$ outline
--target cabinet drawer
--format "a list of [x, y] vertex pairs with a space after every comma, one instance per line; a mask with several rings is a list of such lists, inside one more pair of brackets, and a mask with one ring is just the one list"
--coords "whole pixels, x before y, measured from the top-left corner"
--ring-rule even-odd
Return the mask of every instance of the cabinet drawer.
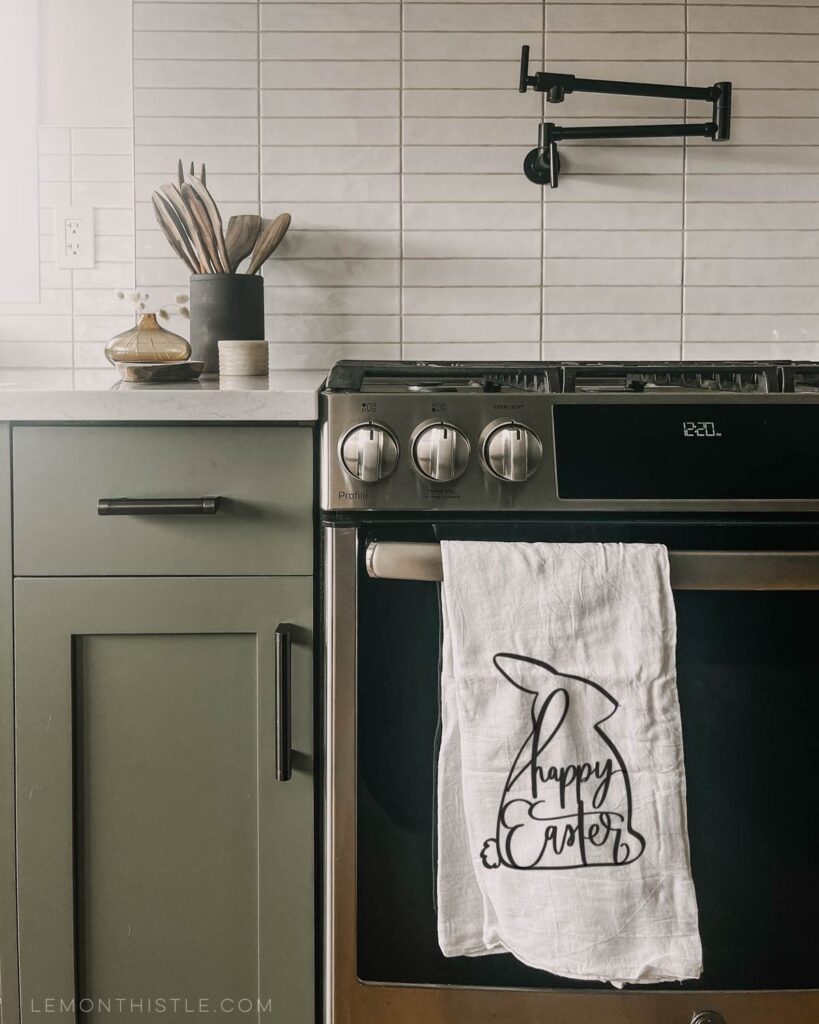
[[[16, 575], [296, 575], [312, 573], [312, 430], [307, 427], [160, 426], [34, 426], [13, 428], [14, 553]], [[194, 499], [218, 497], [218, 506], [214, 514], [203, 514], [194, 501], [180, 514], [148, 514], [129, 503], [123, 514], [99, 515], [98, 504], [102, 499]]]

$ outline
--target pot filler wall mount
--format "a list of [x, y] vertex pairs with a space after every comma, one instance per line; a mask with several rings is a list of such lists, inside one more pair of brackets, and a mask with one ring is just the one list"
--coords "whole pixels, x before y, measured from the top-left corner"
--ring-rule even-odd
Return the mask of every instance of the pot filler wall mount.
[[559, 182], [560, 160], [557, 145], [560, 141], [631, 138], [704, 137], [716, 142], [730, 139], [732, 82], [719, 82], [709, 87], [694, 87], [578, 78], [573, 75], [541, 71], [529, 76], [529, 46], [523, 45], [521, 55], [519, 91], [524, 94], [530, 87], [545, 94], [548, 103], [562, 103], [567, 93], [580, 92], [708, 101], [712, 103], [712, 118], [708, 122], [640, 125], [584, 126], [563, 127], [552, 122], [541, 122], [538, 133], [538, 146], [530, 151], [524, 159], [524, 173], [531, 182], [556, 188]]

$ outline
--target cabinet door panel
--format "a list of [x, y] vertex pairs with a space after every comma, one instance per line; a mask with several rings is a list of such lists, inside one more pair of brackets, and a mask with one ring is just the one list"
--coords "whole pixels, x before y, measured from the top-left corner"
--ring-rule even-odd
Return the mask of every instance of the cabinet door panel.
[[[17, 580], [17, 779], [21, 985], [25, 1017], [46, 1011], [48, 998], [88, 1000], [86, 1017], [103, 1019], [98, 1003], [121, 997], [142, 1001], [142, 1017], [190, 1018], [192, 1009], [211, 1018], [230, 1015], [243, 999], [253, 1003], [252, 1020], [270, 1012], [295, 1024], [313, 1020], [312, 936], [311, 581], [307, 578], [201, 580]], [[293, 624], [293, 779], [285, 784], [275, 781], [274, 631], [281, 621]], [[70, 1006], [49, 1016], [72, 1017]]]

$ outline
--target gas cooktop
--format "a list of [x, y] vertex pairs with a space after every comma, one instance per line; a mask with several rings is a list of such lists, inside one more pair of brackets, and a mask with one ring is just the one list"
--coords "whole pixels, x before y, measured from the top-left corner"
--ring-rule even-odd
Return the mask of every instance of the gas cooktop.
[[342, 361], [331, 370], [322, 397], [322, 507], [327, 511], [541, 511], [551, 509], [637, 506], [649, 509], [691, 507], [746, 508], [749, 501], [776, 506], [819, 499], [819, 364], [787, 362], [662, 362], [582, 363], [374, 362]]
[[534, 393], [582, 393], [605, 392], [638, 394], [653, 390], [668, 390], [761, 394], [819, 390], [819, 363], [771, 362], [635, 362], [531, 363], [517, 362], [495, 363], [459, 362], [373, 362], [345, 360], [337, 363], [330, 372], [326, 387], [328, 392], [391, 393], [447, 392], [488, 393], [519, 391]]

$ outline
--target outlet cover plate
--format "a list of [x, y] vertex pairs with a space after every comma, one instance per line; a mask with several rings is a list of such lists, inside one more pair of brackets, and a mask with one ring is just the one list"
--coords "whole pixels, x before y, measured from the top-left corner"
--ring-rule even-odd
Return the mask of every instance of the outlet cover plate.
[[56, 224], [56, 248], [57, 266], [63, 269], [90, 268], [95, 267], [94, 236], [94, 211], [92, 206], [74, 205], [59, 207], [55, 210]]

